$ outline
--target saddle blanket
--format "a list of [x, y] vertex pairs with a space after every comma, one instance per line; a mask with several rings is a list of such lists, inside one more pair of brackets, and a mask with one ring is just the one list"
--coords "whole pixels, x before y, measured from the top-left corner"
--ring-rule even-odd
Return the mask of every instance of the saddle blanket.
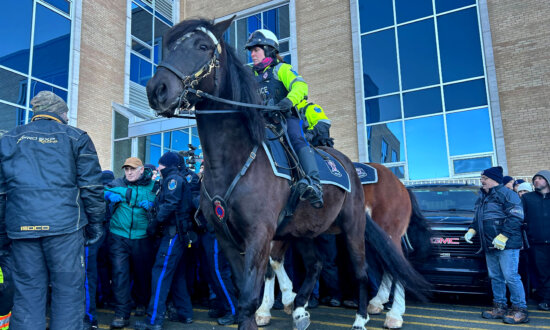
[[[332, 156], [321, 150], [315, 148], [315, 156], [320, 174], [320, 180], [322, 184], [328, 184], [337, 186], [349, 192], [351, 192], [349, 175], [345, 170], [342, 164]], [[276, 176], [291, 180], [292, 176], [291, 166], [288, 159], [284, 148], [279, 140], [280, 139], [275, 139], [275, 135], [270, 129], [266, 129], [266, 134], [267, 138], [263, 145], [272, 167], [273, 172]]]
[[377, 169], [367, 164], [354, 162], [354, 166], [362, 184], [367, 184], [378, 183]]

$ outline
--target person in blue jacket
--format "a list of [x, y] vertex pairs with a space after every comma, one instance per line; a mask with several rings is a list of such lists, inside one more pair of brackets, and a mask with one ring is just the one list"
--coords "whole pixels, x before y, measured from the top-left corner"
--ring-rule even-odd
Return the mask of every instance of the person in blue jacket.
[[[60, 97], [49, 91], [41, 91], [31, 101], [34, 114], [30, 123], [15, 128], [3, 135], [0, 141], [0, 222], [5, 225], [5, 232], [12, 243], [13, 269], [15, 289], [14, 303], [10, 325], [14, 329], [46, 329], [46, 300], [49, 283], [52, 287], [49, 329], [83, 329], [85, 272], [84, 265], [84, 247], [95, 243], [102, 237], [105, 206], [99, 161], [94, 145], [87, 133], [67, 124], [68, 107]], [[0, 231], [0, 240], [5, 241], [6, 237]]]

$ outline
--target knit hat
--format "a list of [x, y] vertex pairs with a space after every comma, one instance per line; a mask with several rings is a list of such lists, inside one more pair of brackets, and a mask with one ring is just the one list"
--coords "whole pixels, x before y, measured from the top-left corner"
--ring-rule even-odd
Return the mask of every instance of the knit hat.
[[511, 181], [515, 180], [512, 178], [514, 177], [508, 176], [504, 176], [502, 179], [502, 184], [505, 185]]
[[179, 155], [175, 152], [165, 152], [159, 160], [159, 164], [161, 164], [165, 166], [166, 167], [176, 167], [180, 164], [180, 159]]
[[102, 170], [101, 178], [102, 184], [105, 185], [109, 183], [115, 179], [113, 172], [109, 170], [104, 170], [103, 172]]
[[525, 182], [525, 180], [521, 179], [517, 179], [516, 181], [515, 179], [514, 186], [519, 185]]
[[526, 191], [531, 192], [533, 191], [533, 189], [530, 183], [526, 182], [520, 183], [517, 189], [518, 192], [522, 191]]
[[30, 102], [32, 106], [32, 109], [35, 114], [42, 112], [51, 112], [60, 115], [69, 111], [67, 105], [63, 99], [50, 91], [41, 91], [35, 96], [33, 98]]
[[495, 166], [497, 167], [492, 167], [484, 170], [481, 174], [495, 181], [500, 184], [503, 182], [503, 168], [500, 166]]
[[147, 164], [145, 164], [144, 167], [147, 168], [151, 169], [152, 171], [156, 171], [157, 169], [158, 168], [154, 165], [149, 163]]

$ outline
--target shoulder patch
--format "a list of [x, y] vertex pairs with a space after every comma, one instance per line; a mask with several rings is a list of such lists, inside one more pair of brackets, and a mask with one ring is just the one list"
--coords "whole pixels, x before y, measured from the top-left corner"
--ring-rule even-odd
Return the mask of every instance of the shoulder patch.
[[186, 177], [187, 182], [190, 183], [192, 180], [192, 175], [190, 174], [189, 173]]
[[318, 107], [314, 107], [314, 111], [317, 113], [321, 113], [323, 111]]
[[168, 184], [168, 188], [169, 190], [173, 190], [176, 189], [177, 185], [177, 181], [175, 179], [171, 179], [169, 183]]

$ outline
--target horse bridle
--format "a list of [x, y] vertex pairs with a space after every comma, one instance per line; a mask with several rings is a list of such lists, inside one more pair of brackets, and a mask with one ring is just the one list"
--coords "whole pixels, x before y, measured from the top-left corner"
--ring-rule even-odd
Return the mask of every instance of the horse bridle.
[[[199, 82], [213, 72], [215, 77], [217, 77], [217, 70], [219, 67], [219, 59], [222, 51], [221, 44], [211, 31], [203, 27], [198, 27], [193, 31], [186, 34], [176, 41], [178, 44], [198, 31], [205, 33], [213, 42], [215, 46], [215, 50], [212, 58], [208, 61], [197, 71], [190, 75], [185, 75], [178, 69], [169, 63], [162, 61], [158, 64], [158, 68], [164, 68], [179, 78], [183, 86], [183, 90], [177, 100], [178, 104], [174, 113], [174, 117], [195, 118], [193, 114], [208, 114], [231, 113], [241, 112], [237, 109], [217, 110], [190, 110], [193, 106], [187, 97], [191, 94], [201, 98], [205, 98], [222, 103], [249, 108], [263, 109], [263, 111], [281, 111], [278, 107], [239, 102], [218, 97], [203, 91], [195, 89]], [[185, 114], [180, 114], [181, 110]]]

